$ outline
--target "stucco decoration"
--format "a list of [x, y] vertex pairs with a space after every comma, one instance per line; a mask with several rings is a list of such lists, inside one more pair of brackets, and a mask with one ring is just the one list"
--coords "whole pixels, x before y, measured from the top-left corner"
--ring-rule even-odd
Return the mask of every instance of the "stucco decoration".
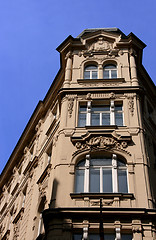
[[78, 141], [75, 144], [76, 149], [77, 147], [77, 152], [76, 150], [75, 154], [80, 151], [88, 149], [91, 150], [107, 150], [105, 151], [112, 150], [118, 150], [122, 152], [124, 152], [131, 156], [131, 153], [126, 150], [128, 145], [127, 142], [128, 141], [119, 141], [114, 139], [113, 137], [97, 136], [98, 137], [93, 137], [88, 140], [88, 141], [86, 140], [82, 142]]
[[80, 55], [79, 53], [79, 56], [83, 55], [85, 57], [92, 57], [94, 54], [112, 56], [116, 56], [118, 55], [119, 49], [115, 49], [114, 46], [114, 41], [110, 40], [102, 36], [100, 36], [97, 40], [91, 43], [86, 44], [87, 48], [87, 49], [82, 51]]
[[14, 227], [14, 233], [13, 240], [17, 240], [19, 236], [19, 228], [18, 224], [15, 224]]
[[69, 98], [68, 101], [68, 109], [69, 117], [71, 118], [73, 110], [74, 102], [74, 98]]
[[134, 97], [132, 96], [128, 98], [128, 101], [129, 109], [132, 117], [134, 114]]

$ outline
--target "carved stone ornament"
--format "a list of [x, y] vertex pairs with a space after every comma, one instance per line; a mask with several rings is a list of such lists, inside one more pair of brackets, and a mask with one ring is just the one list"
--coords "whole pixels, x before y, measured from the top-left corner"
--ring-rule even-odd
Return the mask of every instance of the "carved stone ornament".
[[15, 224], [14, 227], [14, 233], [13, 240], [17, 240], [19, 236], [19, 224]]
[[102, 37], [100, 37], [95, 41], [89, 44], [86, 44], [87, 48], [87, 50], [83, 50], [80, 55], [80, 53], [79, 52], [79, 56], [83, 55], [85, 57], [91, 57], [95, 55], [93, 54], [99, 54], [97, 55], [102, 54], [102, 55], [104, 54], [108, 56], [114, 56], [118, 55], [119, 50], [118, 49], [114, 49], [113, 46], [114, 43], [109, 41], [104, 37], [100, 36]]
[[128, 98], [128, 101], [129, 109], [132, 117], [134, 114], [134, 97], [132, 96]]
[[41, 129], [41, 128], [43, 121], [41, 118], [35, 128], [36, 132], [40, 131], [39, 132], [42, 130]]
[[126, 150], [127, 146], [127, 141], [120, 141], [116, 140], [112, 137], [96, 136], [98, 137], [93, 137], [88, 141], [86, 140], [82, 142], [78, 141], [77, 141], [75, 145], [78, 150], [77, 149], [76, 153], [80, 151], [89, 149], [90, 150], [110, 150], [112, 149], [119, 150], [126, 153], [131, 156], [130, 152], [129, 152]]
[[74, 98], [69, 98], [68, 101], [68, 109], [69, 117], [71, 118], [73, 110], [74, 102]]

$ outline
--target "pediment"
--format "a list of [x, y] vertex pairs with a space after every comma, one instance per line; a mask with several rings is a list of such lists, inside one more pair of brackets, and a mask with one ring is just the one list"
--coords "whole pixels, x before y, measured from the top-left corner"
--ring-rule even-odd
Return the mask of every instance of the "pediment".
[[119, 41], [121, 38], [121, 34], [108, 32], [104, 31], [100, 30], [102, 31], [92, 32], [94, 33], [88, 33], [85, 37], [84, 35], [81, 39], [83, 42], [83, 44], [90, 44], [94, 42], [96, 42], [101, 45], [102, 43], [106, 46], [105, 42], [111, 43], [111, 44], [115, 42], [115, 41]]
[[86, 36], [85, 39], [82, 39], [82, 44], [86, 46], [85, 47], [84, 54], [107, 54], [118, 50], [116, 47], [117, 43], [121, 40], [121, 35], [117, 34], [113, 34], [105, 32], [101, 32], [99, 33], [94, 33], [94, 35]]

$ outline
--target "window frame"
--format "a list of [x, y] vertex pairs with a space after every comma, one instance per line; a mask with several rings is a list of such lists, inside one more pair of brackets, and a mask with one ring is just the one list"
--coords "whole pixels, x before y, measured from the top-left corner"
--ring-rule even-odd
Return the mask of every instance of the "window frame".
[[[81, 102], [79, 103], [78, 120], [78, 127], [93, 126], [112, 126], [110, 125], [124, 126], [124, 115], [123, 106], [123, 102], [119, 101], [116, 101], [113, 100], [109, 101], [104, 101], [103, 105], [100, 100], [100, 104], [96, 104], [99, 102], [98, 101], [94, 103], [95, 102], [89, 101], [85, 102]], [[110, 110], [108, 111], [97, 111], [100, 117], [99, 118], [99, 123], [101, 124], [93, 125], [92, 122], [92, 115], [94, 112], [96, 113], [95, 109], [93, 112], [93, 108], [97, 108], [95, 107], [100, 105], [102, 107], [110, 105], [109, 106]], [[102, 114], [104, 113], [109, 114], [110, 119], [110, 123], [106, 125], [107, 124], [102, 124]], [[116, 124], [116, 119], [117, 113], [121, 113], [122, 115], [122, 120], [121, 118], [122, 124], [120, 125]], [[85, 125], [81, 123], [81, 117], [84, 116]], [[115, 110], [116, 106], [118, 106], [121, 105], [122, 109], [120, 110]], [[81, 111], [81, 107], [85, 109], [86, 110]]]
[[[84, 69], [84, 79], [98, 79], [98, 66], [95, 64], [89, 64], [85, 66]], [[89, 78], [85, 77], [85, 74], [86, 72], [89, 73]], [[96, 78], [93, 77], [93, 73], [96, 72]], [[88, 69], [86, 69], [90, 67], [95, 67], [97, 68]]]
[[[120, 161], [120, 159], [117, 159], [117, 155], [113, 153], [111, 158], [108, 158], [112, 160], [112, 161], [111, 165], [101, 165], [93, 166], [93, 167], [90, 165], [91, 159], [95, 159], [96, 158], [91, 158], [89, 154], [87, 154], [85, 159], [81, 161], [76, 165], [75, 170], [75, 184], [74, 189], [75, 193], [93, 193], [95, 192], [90, 191], [90, 173], [91, 169], [98, 169], [99, 167], [100, 179], [100, 185], [99, 187], [100, 191], [96, 192], [95, 193], [129, 193], [128, 178], [128, 172], [126, 163], [124, 163], [124, 166], [122, 165], [119, 166], [118, 163], [123, 161]], [[111, 169], [111, 179], [112, 187], [111, 185], [112, 191], [106, 192], [104, 191], [103, 186], [103, 169]], [[119, 170], [124, 171], [126, 175], [126, 190], [128, 191], [119, 191], [119, 176], [118, 172]], [[78, 182], [78, 171], [79, 173], [83, 170], [84, 171], [83, 182], [82, 181], [83, 185], [82, 184], [83, 191], [79, 191], [78, 187], [80, 187], [80, 185]], [[84, 166], [79, 166], [77, 165], [82, 163], [83, 162], [85, 163]]]
[[[106, 64], [103, 66], [103, 79], [117, 79], [118, 77], [117, 65], [112, 63], [108, 64]], [[105, 76], [104, 72], [108, 71], [106, 72], [108, 72], [108, 77], [105, 77], [104, 74]], [[113, 71], [115, 71], [116, 77], [113, 77], [112, 75]], [[110, 67], [112, 67], [113, 65], [114, 69]]]

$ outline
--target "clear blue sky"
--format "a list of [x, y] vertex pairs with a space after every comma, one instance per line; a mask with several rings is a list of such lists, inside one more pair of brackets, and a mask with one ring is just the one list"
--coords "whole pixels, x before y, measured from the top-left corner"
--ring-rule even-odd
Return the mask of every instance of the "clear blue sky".
[[0, 3], [0, 100], [1, 104], [0, 113], [0, 173], [12, 152], [27, 123], [33, 112], [39, 100], [43, 99], [51, 84], [60, 66], [59, 59], [59, 55], [55, 49], [69, 34], [75, 37], [86, 28], [119, 27], [126, 35], [132, 32], [144, 42], [147, 46], [144, 51], [143, 60], [143, 64], [154, 82], [156, 83], [156, 68], [155, 64], [156, 60], [156, 49], [155, 45], [156, 33], [156, 0], [102, 0], [96, 1], [90, 0], [81, 0], [77, 1], [73, 0], [1, 0]]

